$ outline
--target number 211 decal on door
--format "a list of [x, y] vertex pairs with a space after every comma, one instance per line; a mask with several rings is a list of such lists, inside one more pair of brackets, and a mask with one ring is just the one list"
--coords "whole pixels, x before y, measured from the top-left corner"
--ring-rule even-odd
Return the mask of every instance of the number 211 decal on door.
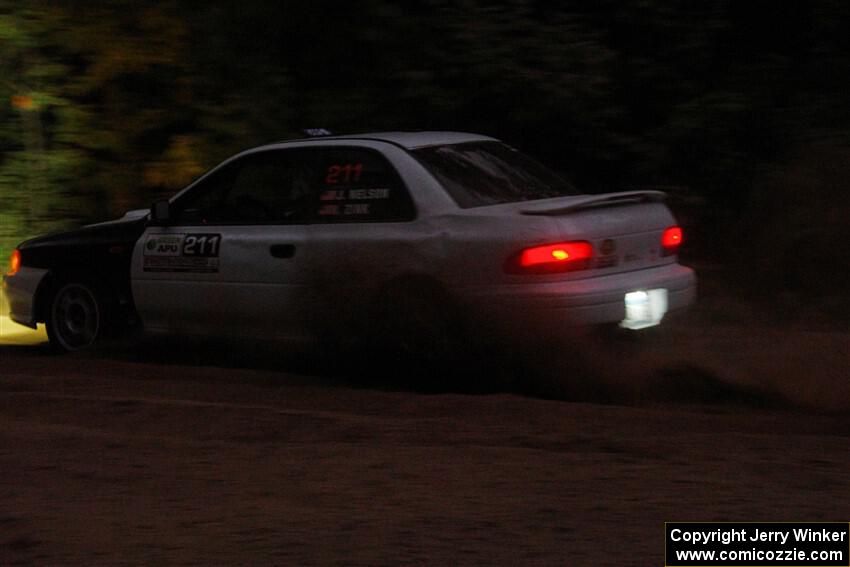
[[143, 248], [143, 270], [149, 272], [181, 272], [214, 273], [219, 272], [219, 253], [221, 241], [221, 234], [152, 234], [147, 236]]

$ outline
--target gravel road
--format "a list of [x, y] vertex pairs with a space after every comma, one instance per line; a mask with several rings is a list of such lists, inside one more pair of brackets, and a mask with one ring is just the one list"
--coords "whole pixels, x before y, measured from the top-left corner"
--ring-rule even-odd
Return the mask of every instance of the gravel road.
[[754, 401], [745, 397], [683, 401], [643, 395], [582, 403], [517, 394], [424, 394], [390, 384], [363, 386], [299, 364], [274, 368], [173, 354], [158, 356], [151, 345], [98, 354], [55, 356], [40, 346], [0, 344], [0, 564], [479, 565], [663, 565], [664, 520], [846, 521], [850, 514], [850, 418], [841, 400], [831, 407]]

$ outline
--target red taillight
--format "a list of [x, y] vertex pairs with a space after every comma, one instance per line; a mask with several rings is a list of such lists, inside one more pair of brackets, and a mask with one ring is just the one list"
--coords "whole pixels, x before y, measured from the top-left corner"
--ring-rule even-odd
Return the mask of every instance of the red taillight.
[[12, 252], [9, 263], [9, 269], [6, 275], [12, 276], [16, 274], [19, 270], [21, 263], [20, 253], [17, 249]]
[[675, 254], [682, 243], [683, 239], [683, 234], [681, 228], [677, 226], [673, 226], [664, 230], [661, 240], [662, 252], [663, 257]]
[[584, 269], [589, 267], [593, 254], [593, 247], [589, 242], [583, 241], [549, 244], [527, 248], [512, 257], [507, 264], [507, 271], [514, 273], [553, 273]]

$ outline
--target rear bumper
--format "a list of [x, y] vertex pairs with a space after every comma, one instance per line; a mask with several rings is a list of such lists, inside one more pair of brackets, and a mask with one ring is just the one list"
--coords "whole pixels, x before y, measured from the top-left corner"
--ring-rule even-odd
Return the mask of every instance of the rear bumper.
[[35, 306], [35, 300], [38, 289], [45, 276], [48, 274], [48, 270], [25, 267], [21, 267], [14, 276], [3, 276], [3, 289], [10, 309], [9, 318], [17, 323], [35, 329], [37, 325]]
[[539, 338], [554, 338], [580, 327], [622, 322], [625, 317], [625, 294], [629, 292], [662, 288], [667, 290], [667, 312], [682, 309], [693, 303], [696, 295], [696, 278], [693, 270], [677, 263], [656, 268], [569, 281], [538, 283], [523, 283], [468, 289], [465, 299], [471, 309], [473, 318], [485, 329], [493, 329], [503, 336], [529, 336]]

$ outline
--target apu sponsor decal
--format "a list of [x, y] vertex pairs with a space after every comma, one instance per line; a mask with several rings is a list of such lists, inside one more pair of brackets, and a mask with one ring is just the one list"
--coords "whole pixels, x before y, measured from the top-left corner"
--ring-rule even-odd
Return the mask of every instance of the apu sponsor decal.
[[150, 235], [145, 242], [144, 253], [145, 256], [180, 256], [182, 245], [185, 235]]
[[143, 270], [150, 272], [181, 272], [214, 273], [219, 271], [219, 253], [221, 238], [221, 234], [177, 234], [171, 235], [153, 234], [147, 236], [143, 249]]

